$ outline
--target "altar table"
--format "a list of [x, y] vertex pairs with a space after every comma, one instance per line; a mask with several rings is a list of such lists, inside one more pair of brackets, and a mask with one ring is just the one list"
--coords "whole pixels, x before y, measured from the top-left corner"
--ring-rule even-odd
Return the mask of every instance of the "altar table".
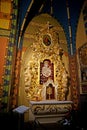
[[70, 101], [64, 101], [50, 100], [46, 100], [42, 101], [31, 101], [29, 102], [32, 114], [34, 115], [34, 119], [36, 122], [43, 123], [53, 123], [58, 122], [58, 121], [63, 119], [66, 115], [68, 113], [72, 110], [72, 103], [74, 102]]

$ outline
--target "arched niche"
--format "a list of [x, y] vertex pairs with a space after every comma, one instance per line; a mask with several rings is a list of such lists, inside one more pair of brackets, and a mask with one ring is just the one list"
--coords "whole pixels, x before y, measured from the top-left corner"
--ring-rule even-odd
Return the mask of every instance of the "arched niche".
[[[56, 95], [56, 99], [59, 100], [65, 100], [66, 92], [69, 89], [67, 83], [69, 74], [68, 67], [69, 63], [68, 58], [68, 53], [66, 37], [63, 29], [59, 22], [51, 16], [47, 14], [42, 14], [38, 16], [37, 16], [34, 18], [32, 20], [29, 24], [25, 32], [23, 43], [22, 60], [21, 70], [20, 77], [20, 92], [23, 98], [23, 101], [26, 97], [30, 100], [34, 100], [38, 99], [36, 98], [38, 95], [39, 99], [39, 100], [43, 100], [41, 94], [40, 96], [43, 87], [40, 83], [40, 63], [43, 63], [44, 60], [47, 59], [54, 65], [54, 78], [53, 83], [58, 85], [58, 91]], [[48, 40], [50, 40], [51, 43], [50, 44], [46, 43], [44, 43], [44, 36], [47, 36]], [[23, 96], [23, 91], [26, 94], [24, 95]], [[68, 94], [69, 96], [69, 93]], [[66, 99], [67, 101], [67, 98]]]

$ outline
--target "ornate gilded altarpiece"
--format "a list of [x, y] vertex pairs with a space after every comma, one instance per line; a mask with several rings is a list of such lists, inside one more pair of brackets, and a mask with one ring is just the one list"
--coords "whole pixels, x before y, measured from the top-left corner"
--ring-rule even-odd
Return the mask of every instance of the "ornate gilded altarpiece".
[[81, 89], [81, 93], [84, 93], [82, 94], [86, 93], [87, 95], [87, 43], [83, 45], [79, 50], [79, 54], [80, 68], [80, 75], [81, 79], [80, 77], [81, 81], [80, 79], [81, 83], [80, 81]]
[[29, 100], [33, 100], [37, 101], [44, 100], [54, 100], [52, 99], [59, 100], [67, 100], [67, 95], [68, 87], [68, 76], [69, 76], [66, 70], [65, 65], [62, 60], [63, 53], [63, 49], [60, 46], [58, 39], [58, 32], [52, 26], [47, 23], [47, 25], [37, 34], [35, 38], [36, 40], [36, 42], [31, 45], [30, 48], [31, 55], [28, 60], [27, 64], [24, 64], [24, 79], [25, 89], [26, 95]]

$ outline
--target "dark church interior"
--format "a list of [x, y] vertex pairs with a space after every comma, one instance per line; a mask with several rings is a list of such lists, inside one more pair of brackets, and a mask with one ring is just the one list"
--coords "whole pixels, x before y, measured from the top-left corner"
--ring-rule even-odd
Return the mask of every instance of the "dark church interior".
[[0, 129], [17, 130], [54, 130], [87, 130], [87, 0], [0, 0]]

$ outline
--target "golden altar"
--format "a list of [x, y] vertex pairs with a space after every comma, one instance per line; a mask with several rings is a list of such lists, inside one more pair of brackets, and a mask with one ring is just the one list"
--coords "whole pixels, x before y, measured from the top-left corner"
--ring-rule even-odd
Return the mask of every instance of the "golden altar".
[[[35, 42], [32, 43], [27, 50], [24, 56], [23, 65], [23, 79], [25, 87], [26, 96], [29, 103], [29, 107], [31, 108], [29, 111], [29, 120], [36, 120], [40, 122], [41, 123], [45, 123], [49, 122], [49, 123], [58, 121], [65, 117], [68, 112], [72, 109], [72, 102], [70, 98], [68, 98], [68, 96], [70, 97], [70, 79], [68, 67], [68, 58], [65, 51], [63, 49], [60, 45], [59, 41], [57, 40], [59, 39], [58, 35], [59, 29], [57, 33], [57, 31], [53, 25], [51, 29], [49, 23], [46, 24], [46, 29], [45, 27], [41, 27], [44, 28], [40, 30], [40, 34], [39, 32], [37, 36], [36, 34]], [[65, 41], [64, 40], [65, 43], [64, 44], [67, 42]]]

